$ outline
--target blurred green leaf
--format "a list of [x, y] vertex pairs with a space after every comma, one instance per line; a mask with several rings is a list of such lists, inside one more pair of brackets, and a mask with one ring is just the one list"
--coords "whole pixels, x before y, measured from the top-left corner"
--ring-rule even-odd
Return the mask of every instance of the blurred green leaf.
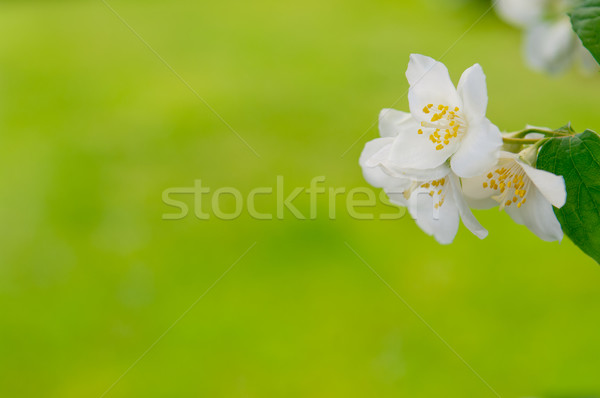
[[592, 54], [596, 60], [600, 63], [600, 0], [582, 0], [569, 14], [574, 30], [580, 38], [585, 46]]
[[587, 254], [600, 263], [600, 236], [598, 232], [600, 228], [600, 136], [593, 131], [587, 130], [582, 133], [574, 136], [550, 139], [542, 148], [537, 159], [537, 167], [564, 177], [567, 191], [567, 203], [560, 209], [554, 209], [558, 219], [565, 233]]

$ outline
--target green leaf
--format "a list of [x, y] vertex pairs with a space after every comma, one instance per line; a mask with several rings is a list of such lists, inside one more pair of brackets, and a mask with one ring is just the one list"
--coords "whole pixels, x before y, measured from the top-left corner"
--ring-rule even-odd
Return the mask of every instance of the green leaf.
[[592, 54], [598, 63], [600, 63], [600, 0], [582, 0], [575, 6], [569, 14], [573, 28], [585, 46]]
[[587, 130], [580, 134], [567, 137], [553, 138], [543, 145], [537, 158], [537, 168], [563, 176], [566, 184], [567, 198], [566, 204], [560, 209], [553, 208], [563, 230], [580, 249], [600, 263], [600, 136], [593, 131]]

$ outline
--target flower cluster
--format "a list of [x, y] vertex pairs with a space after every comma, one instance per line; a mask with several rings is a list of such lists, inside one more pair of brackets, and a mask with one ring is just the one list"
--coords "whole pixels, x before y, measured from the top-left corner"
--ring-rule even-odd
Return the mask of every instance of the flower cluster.
[[566, 201], [565, 183], [562, 177], [534, 168], [526, 155], [537, 148], [530, 147], [520, 154], [509, 152], [503, 148], [503, 136], [498, 128], [486, 118], [488, 98], [484, 72], [479, 64], [474, 65], [464, 72], [456, 88], [451, 80], [447, 68], [430, 57], [412, 54], [406, 74], [410, 87], [408, 96], [410, 109], [408, 113], [390, 109], [382, 110], [379, 117], [380, 137], [367, 143], [359, 160], [365, 178], [372, 186], [383, 188], [392, 203], [406, 207], [421, 229], [442, 244], [450, 244], [456, 235], [460, 220], [473, 233], [483, 240], [488, 234], [472, 214], [470, 208], [488, 208], [499, 205], [500, 210], [505, 210], [517, 223], [525, 225], [543, 240], [562, 240], [562, 231], [551, 206], [561, 207]]
[[497, 0], [495, 4], [496, 10], [500, 17], [512, 25], [525, 30], [525, 36], [524, 51], [527, 62], [533, 69], [553, 74], [562, 72], [569, 68], [573, 63], [577, 63], [584, 74], [598, 71], [598, 65], [591, 54], [584, 46], [573, 30], [567, 13], [577, 0]]

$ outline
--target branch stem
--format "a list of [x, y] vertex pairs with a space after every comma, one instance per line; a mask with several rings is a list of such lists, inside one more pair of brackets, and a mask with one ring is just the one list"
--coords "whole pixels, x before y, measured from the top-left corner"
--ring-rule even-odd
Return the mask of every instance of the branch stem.
[[522, 130], [509, 133], [505, 134], [512, 138], [523, 137], [531, 133], [537, 133], [542, 134], [546, 136], [559, 137], [569, 136], [571, 134], [541, 128], [537, 128], [533, 127], [534, 128], [529, 128]]
[[504, 143], [513, 144], [533, 144], [537, 143], [544, 138], [538, 139], [531, 139], [515, 138], [511, 138], [503, 137], [503, 141]]

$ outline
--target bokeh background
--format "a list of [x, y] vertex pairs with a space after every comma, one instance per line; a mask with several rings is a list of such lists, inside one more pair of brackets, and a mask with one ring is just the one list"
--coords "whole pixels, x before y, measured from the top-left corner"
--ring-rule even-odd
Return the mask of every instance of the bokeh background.
[[[600, 268], [566, 239], [562, 244], [543, 242], [498, 211], [476, 212], [491, 235], [481, 242], [462, 227], [453, 245], [443, 247], [421, 232], [408, 217], [396, 221], [354, 220], [341, 210], [334, 221], [326, 217], [327, 197], [319, 199], [319, 216], [314, 220], [254, 220], [245, 213], [235, 221], [163, 220], [161, 214], [173, 211], [160, 200], [166, 187], [192, 186], [196, 178], [212, 188], [232, 185], [244, 193], [257, 186], [275, 187], [277, 174], [285, 176], [286, 187], [307, 186], [314, 176], [327, 176], [326, 187], [366, 187], [356, 160], [365, 142], [378, 136], [374, 123], [381, 107], [407, 108], [405, 70], [411, 52], [442, 57], [456, 81], [464, 69], [478, 61], [487, 73], [490, 100], [488, 117], [509, 132], [529, 124], [558, 127], [571, 120], [576, 129], [599, 128], [598, 99], [600, 76], [584, 77], [575, 72], [555, 78], [528, 71], [521, 56], [521, 32], [504, 25], [492, 11], [462, 37], [490, 5], [485, 1], [318, 0], [280, 1], [109, 0], [109, 4], [261, 155], [257, 157], [100, 1], [1, 1], [0, 11], [0, 397], [180, 397], [494, 397], [494, 393], [462, 363], [347, 246], [346, 242], [503, 397], [595, 397], [600, 391]], [[120, 376], [256, 241], [256, 245], [120, 380]], [[258, 201], [258, 210], [275, 211], [273, 199]], [[307, 194], [295, 201], [301, 211], [308, 212]]]

